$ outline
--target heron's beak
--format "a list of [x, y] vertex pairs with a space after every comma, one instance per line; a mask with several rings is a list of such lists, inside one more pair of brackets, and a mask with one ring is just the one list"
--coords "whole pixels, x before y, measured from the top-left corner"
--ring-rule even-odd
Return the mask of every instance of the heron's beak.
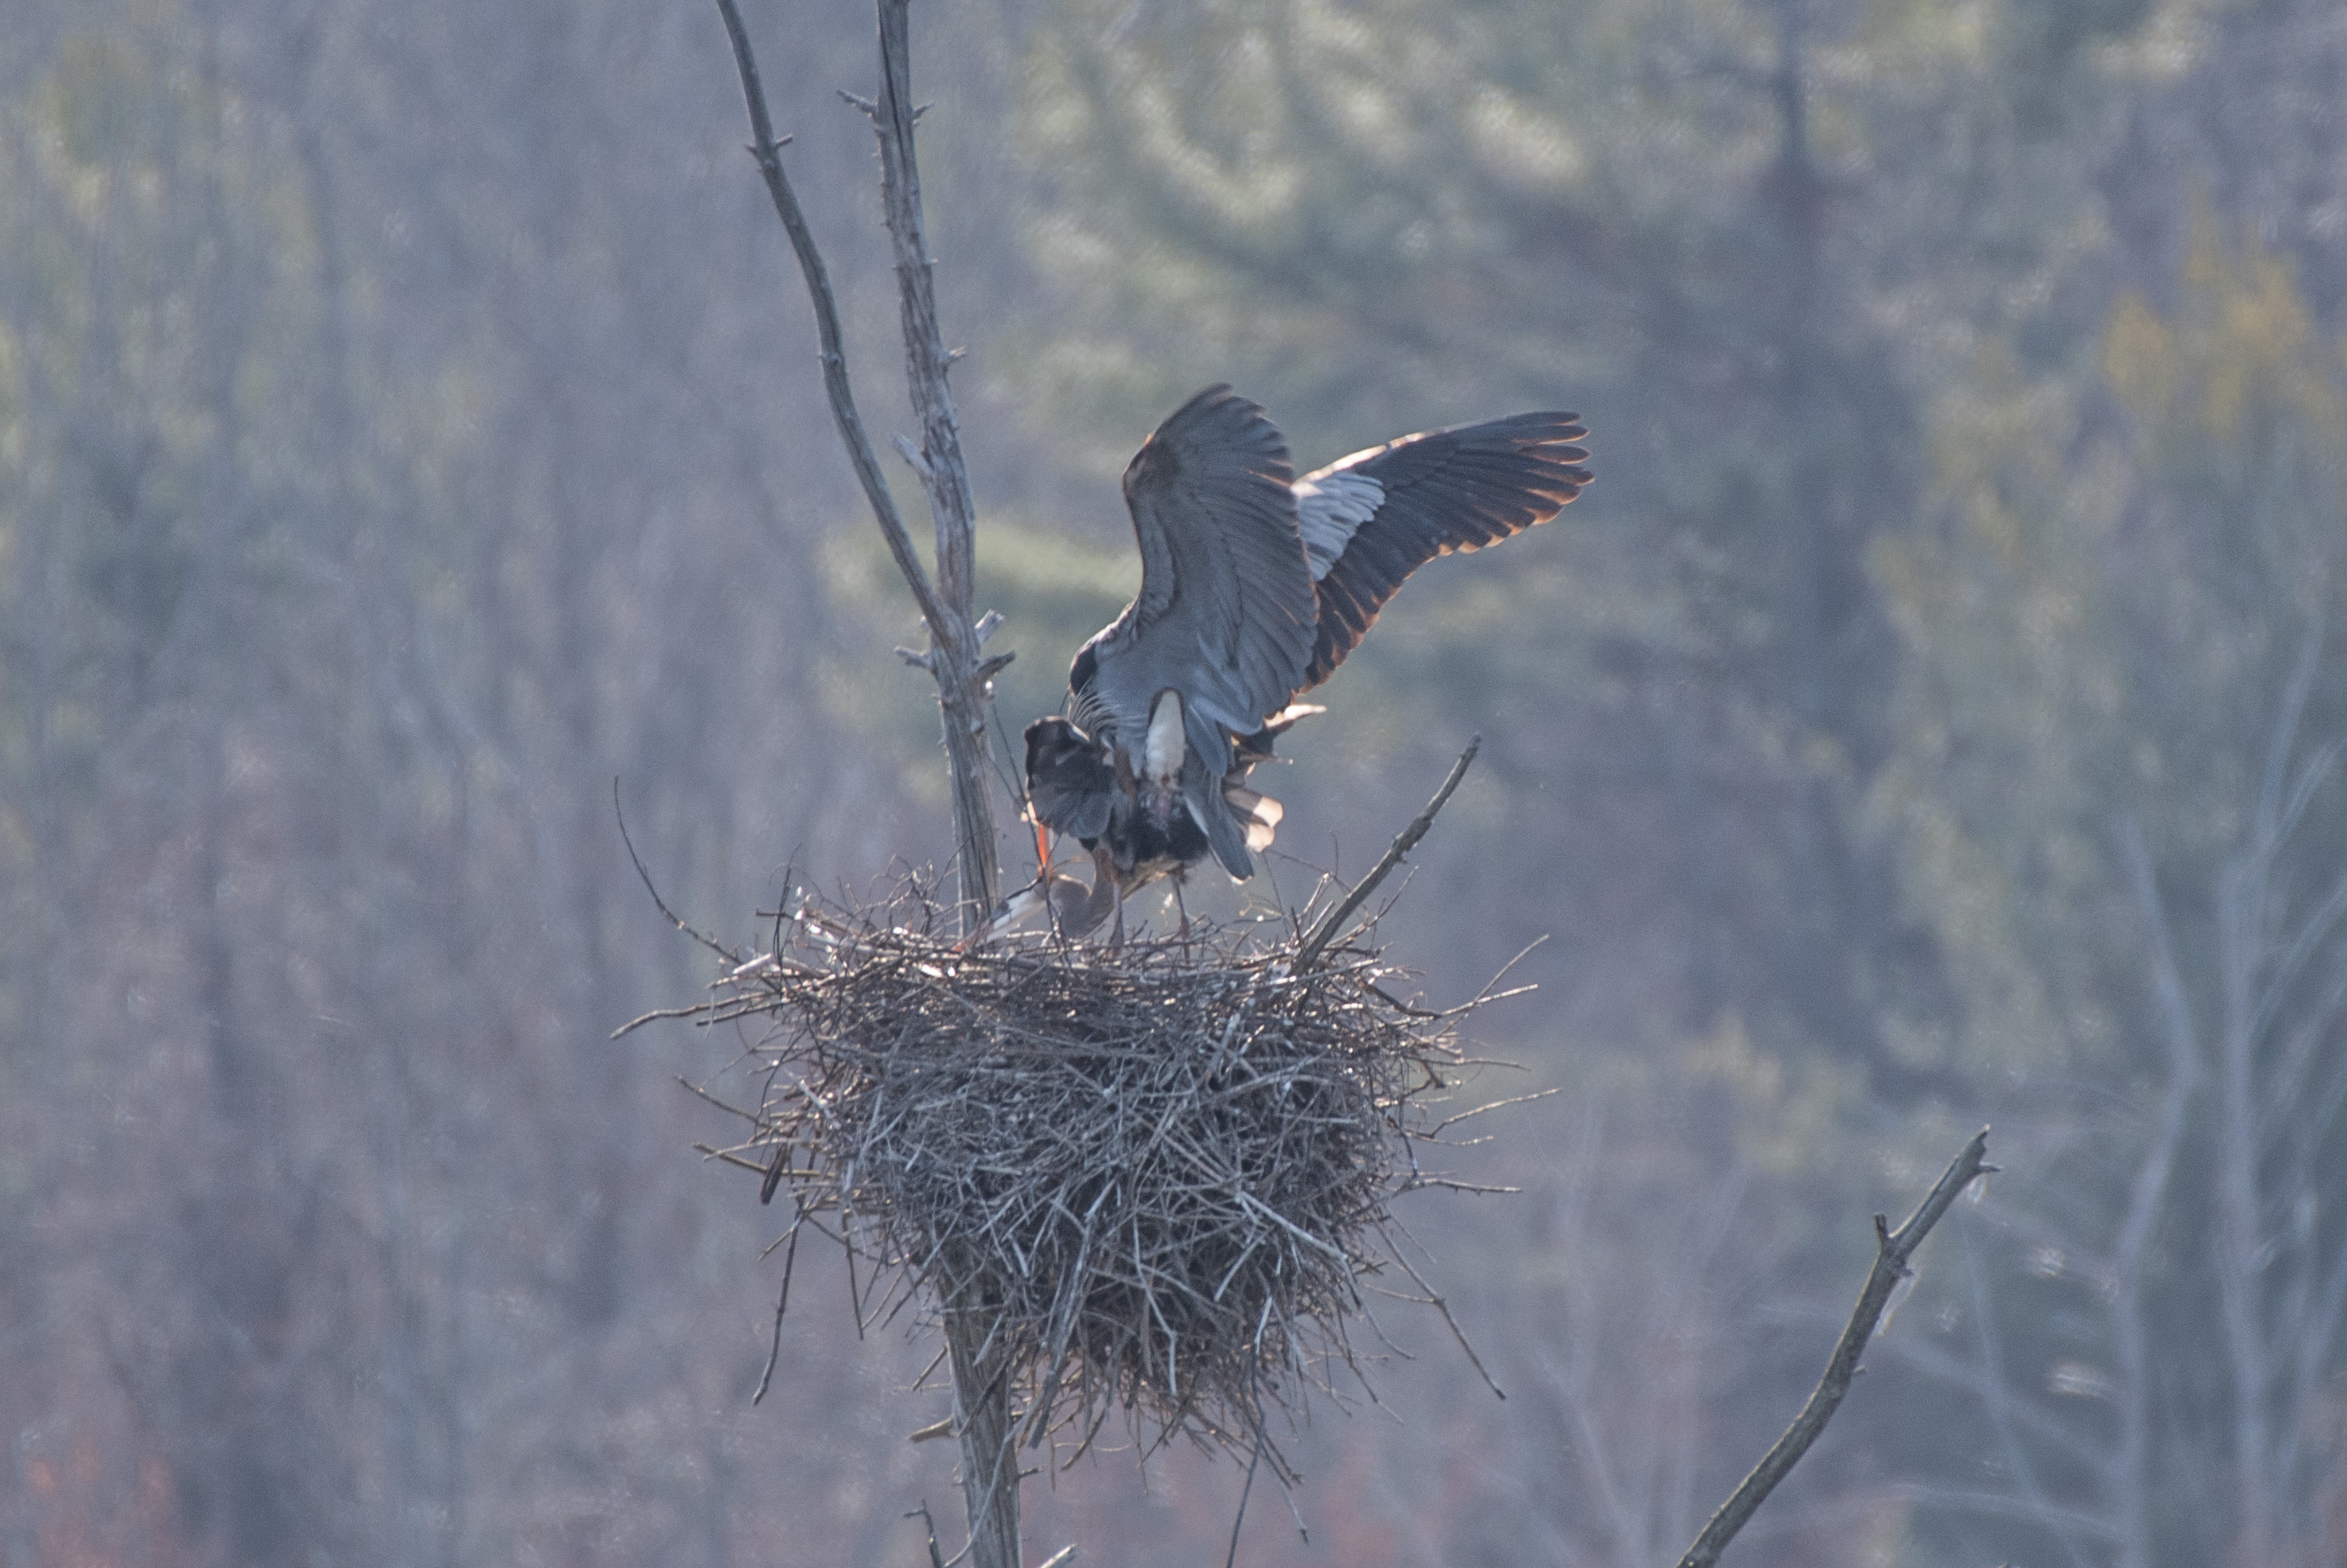
[[1034, 826], [1039, 873], [1048, 880], [1050, 863], [1050, 847], [1048, 840], [1048, 831], [1040, 819], [1033, 816], [1030, 809], [1030, 821]]

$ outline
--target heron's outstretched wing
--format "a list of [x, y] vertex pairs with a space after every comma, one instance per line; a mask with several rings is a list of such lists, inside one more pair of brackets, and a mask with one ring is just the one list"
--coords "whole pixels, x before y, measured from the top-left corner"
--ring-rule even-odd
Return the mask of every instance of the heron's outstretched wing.
[[1439, 554], [1478, 548], [1551, 518], [1591, 481], [1586, 448], [1573, 444], [1588, 434], [1573, 414], [1541, 412], [1416, 435], [1351, 455], [1299, 480], [1294, 486], [1317, 594], [1317, 638], [1299, 692], [1323, 682], [1359, 642], [1379, 611], [1414, 569]]
[[1285, 440], [1259, 406], [1219, 384], [1197, 395], [1163, 422], [1132, 461], [1122, 481], [1143, 559], [1141, 591], [1121, 617], [1090, 643], [1092, 690], [1120, 730], [1120, 743], [1137, 743], [1156, 694], [1170, 686], [1183, 691], [1194, 744], [1203, 729], [1225, 732], [1216, 769], [1227, 767], [1227, 733], [1249, 733], [1286, 703], [1310, 661], [1317, 605], [1297, 519], [1293, 471]]

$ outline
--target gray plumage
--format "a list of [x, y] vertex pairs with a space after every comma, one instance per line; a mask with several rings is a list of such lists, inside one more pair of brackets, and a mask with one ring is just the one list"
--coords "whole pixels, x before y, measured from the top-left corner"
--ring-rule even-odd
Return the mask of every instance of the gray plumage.
[[[1296, 479], [1285, 440], [1260, 406], [1217, 384], [1186, 402], [1142, 446], [1122, 482], [1143, 564], [1141, 589], [1119, 618], [1083, 645], [1071, 671], [1068, 717], [1030, 726], [1030, 794], [1042, 825], [1111, 846], [1106, 864], [1129, 876], [1144, 840], [1180, 859], [1210, 851], [1235, 878], [1252, 875], [1250, 849], [1268, 841], [1270, 822], [1239, 820], [1226, 792], [1253, 759], [1267, 753], [1276, 715], [1335, 671], [1411, 572], [1436, 555], [1478, 548], [1553, 518], [1591, 478], [1576, 415], [1538, 412], [1399, 438]], [[1162, 747], [1153, 775], [1147, 753], [1152, 716], [1167, 692], [1177, 694], [1185, 744], [1177, 766]], [[1204, 847], [1179, 847], [1184, 813], [1204, 838]]]
[[1193, 397], [1161, 425], [1130, 463], [1122, 484], [1143, 560], [1142, 589], [1120, 617], [1086, 644], [1091, 679], [1075, 683], [1086, 694], [1094, 733], [1122, 753], [1134, 778], [1145, 775], [1145, 738], [1153, 706], [1165, 690], [1179, 692], [1191, 755], [1180, 768], [1179, 794], [1216, 856], [1235, 877], [1254, 870], [1242, 830], [1222, 798], [1219, 781], [1232, 771], [1232, 736], [1255, 733], [1301, 683], [1310, 661], [1317, 624], [1315, 589], [1300, 529], [1287, 445], [1260, 406], [1218, 384]]
[[1591, 481], [1583, 426], [1573, 414], [1539, 412], [1409, 436], [1355, 453], [1295, 483], [1315, 583], [1317, 631], [1313, 654], [1301, 690], [1309, 690], [1329, 678], [1411, 572], [1438, 555], [1478, 549], [1553, 518]]

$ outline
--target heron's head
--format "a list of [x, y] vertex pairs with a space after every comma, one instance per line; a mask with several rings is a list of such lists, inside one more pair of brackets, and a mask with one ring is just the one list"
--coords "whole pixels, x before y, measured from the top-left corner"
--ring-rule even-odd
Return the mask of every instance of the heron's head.
[[1072, 766], [1097, 766], [1101, 747], [1091, 736], [1071, 720], [1054, 715], [1035, 720], [1025, 731], [1027, 773], [1030, 780], [1061, 772]]

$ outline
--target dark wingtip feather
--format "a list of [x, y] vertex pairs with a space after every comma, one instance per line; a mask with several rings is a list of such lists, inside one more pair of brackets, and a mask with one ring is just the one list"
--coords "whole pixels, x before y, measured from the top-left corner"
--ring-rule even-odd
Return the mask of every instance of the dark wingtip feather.
[[1316, 585], [1320, 610], [1313, 655], [1302, 690], [1309, 690], [1327, 678], [1357, 645], [1409, 575], [1436, 555], [1478, 549], [1553, 518], [1593, 481], [1586, 448], [1576, 444], [1588, 435], [1577, 414], [1538, 411], [1408, 436], [1354, 454], [1306, 477], [1310, 481], [1348, 471], [1378, 481], [1385, 497]]

